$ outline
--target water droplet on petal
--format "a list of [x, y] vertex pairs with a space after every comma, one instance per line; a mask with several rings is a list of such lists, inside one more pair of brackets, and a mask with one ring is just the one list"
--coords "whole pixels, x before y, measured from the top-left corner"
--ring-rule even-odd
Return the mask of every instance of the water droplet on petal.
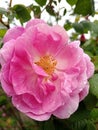
[[87, 81], [82, 82], [84, 83], [85, 86], [87, 83]]
[[16, 107], [19, 108], [19, 104], [17, 104]]

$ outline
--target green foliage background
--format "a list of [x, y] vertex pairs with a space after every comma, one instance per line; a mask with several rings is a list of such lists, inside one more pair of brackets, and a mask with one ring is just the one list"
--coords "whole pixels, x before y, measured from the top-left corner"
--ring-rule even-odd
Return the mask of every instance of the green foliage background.
[[[95, 72], [93, 77], [89, 80], [90, 86], [90, 90], [88, 96], [81, 102], [77, 111], [68, 119], [64, 120], [60, 120], [54, 117], [53, 116], [50, 120], [43, 122], [36, 122], [26, 117], [21, 113], [15, 109], [11, 103], [9, 98], [5, 95], [2, 89], [0, 87], [0, 130], [53, 130], [98, 130], [98, 21], [97, 19], [92, 22], [90, 17], [93, 17], [98, 14], [98, 13], [95, 9], [95, 4], [94, 0], [65, 0], [65, 2], [62, 7], [57, 10], [56, 9], [59, 5], [61, 2], [61, 0], [34, 0], [31, 2], [33, 3], [28, 6], [21, 4], [19, 4], [12, 6], [12, 0], [10, 0], [8, 4], [8, 8], [0, 7], [0, 47], [2, 47], [3, 43], [2, 41], [3, 37], [6, 32], [13, 25], [18, 23], [15, 23], [15, 18], [19, 21], [22, 26], [24, 26], [26, 22], [32, 18], [31, 14], [33, 13], [33, 18], [42, 18], [42, 16], [46, 11], [49, 15], [51, 19], [55, 19], [55, 23], [59, 23], [59, 21], [65, 21], [62, 25], [67, 31], [71, 31], [70, 35], [71, 36], [69, 36], [72, 41], [75, 40], [80, 40], [81, 44], [81, 46], [84, 50], [91, 58], [91, 59], [95, 66]], [[64, 18], [69, 15], [73, 18], [73, 20], [67, 19], [64, 20]], [[69, 12], [66, 6], [66, 2], [68, 3], [71, 9]], [[47, 23], [52, 24], [50, 25], [55, 24], [52, 22], [48, 22], [47, 20]], [[62, 14], [60, 13], [62, 10]]]

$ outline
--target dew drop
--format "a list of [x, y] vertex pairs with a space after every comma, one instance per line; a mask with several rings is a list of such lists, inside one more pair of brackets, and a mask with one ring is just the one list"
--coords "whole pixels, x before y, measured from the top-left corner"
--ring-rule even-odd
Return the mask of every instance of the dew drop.
[[19, 108], [19, 104], [17, 104], [16, 107]]
[[84, 81], [83, 84], [86, 85], [87, 81]]

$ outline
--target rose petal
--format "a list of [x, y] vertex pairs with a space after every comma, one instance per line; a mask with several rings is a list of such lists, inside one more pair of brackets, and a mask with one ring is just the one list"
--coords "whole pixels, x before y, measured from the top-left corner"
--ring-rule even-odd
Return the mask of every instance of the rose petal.
[[77, 110], [79, 103], [79, 96], [77, 95], [73, 95], [75, 96], [70, 97], [66, 103], [55, 111], [53, 114], [55, 116], [61, 119], [69, 118], [71, 114], [75, 112]]
[[79, 94], [80, 100], [81, 101], [86, 97], [89, 92], [89, 83], [87, 83], [83, 89]]
[[16, 39], [23, 34], [25, 30], [24, 29], [23, 27], [17, 27], [19, 26], [12, 28], [8, 30], [3, 39], [4, 43], [10, 41], [8, 40]]
[[89, 64], [91, 59], [90, 58], [88, 55], [84, 54], [84, 58], [85, 57], [87, 72], [86, 70], [87, 74], [88, 79], [89, 78], [94, 74], [94, 70], [95, 68], [93, 63]]
[[52, 28], [54, 32], [60, 34], [58, 35], [62, 36], [62, 43], [64, 44], [68, 43], [69, 38], [67, 33], [65, 29], [58, 25], [54, 25]]
[[2, 86], [2, 87], [7, 94], [8, 95], [10, 96], [15, 95], [15, 92], [13, 88], [12, 84], [9, 79], [9, 72], [10, 64], [9, 63], [5, 65], [2, 67], [2, 69], [0, 75], [0, 79]]
[[[13, 105], [19, 110], [22, 112], [23, 112], [28, 116], [36, 120], [42, 121], [43, 120], [48, 120], [49, 119], [51, 114], [46, 113], [42, 114], [35, 114], [32, 112], [33, 110], [29, 105], [28, 107], [28, 103], [27, 105], [23, 100], [22, 101], [23, 95], [19, 95], [21, 96], [13, 96], [12, 101]], [[38, 109], [37, 107], [35, 110]], [[25, 94], [25, 96], [26, 96], [26, 95]]]
[[83, 51], [79, 46], [79, 42], [73, 42], [71, 43], [67, 44], [69, 45], [62, 46], [60, 50], [56, 53], [55, 57], [57, 60], [57, 69], [62, 70], [70, 69], [70, 68], [74, 66], [80, 61], [82, 56], [83, 56]]
[[28, 104], [25, 103], [22, 99], [22, 95], [16, 95], [18, 96], [13, 96], [12, 98], [12, 102], [15, 107], [22, 112], [24, 112], [24, 113], [32, 111], [32, 108], [29, 107]]
[[[61, 42], [62, 37], [59, 35], [59, 33], [52, 32], [52, 29], [48, 26], [44, 24], [40, 24], [40, 25], [36, 27], [36, 29], [35, 33], [31, 32], [33, 31], [33, 28], [30, 28], [29, 31], [28, 29], [26, 33], [29, 35], [33, 35], [29, 37], [33, 37], [35, 38], [31, 41], [34, 41], [33, 46], [40, 54], [41, 55], [43, 55], [41, 56], [48, 54], [46, 55], [51, 54], [52, 56], [55, 52], [56, 54], [56, 52], [59, 48], [61, 44], [64, 44], [62, 43]], [[44, 28], [47, 28], [47, 30], [43, 32], [42, 30], [44, 30]]]
[[27, 112], [26, 115], [33, 119], [37, 120], [38, 121], [44, 121], [49, 119], [51, 115], [50, 113], [46, 113], [41, 115], [36, 115], [30, 112]]
[[26, 27], [27, 30], [28, 28], [34, 26], [38, 24], [42, 23], [46, 24], [45, 23], [44, 21], [40, 19], [41, 20], [37, 19], [32, 20], [31, 18], [31, 20], [27, 22]]
[[7, 44], [4, 44], [0, 51], [0, 64], [2, 65], [9, 62], [11, 59], [13, 54], [15, 43], [14, 45], [15, 41], [14, 40], [10, 40], [12, 41], [5, 43]]

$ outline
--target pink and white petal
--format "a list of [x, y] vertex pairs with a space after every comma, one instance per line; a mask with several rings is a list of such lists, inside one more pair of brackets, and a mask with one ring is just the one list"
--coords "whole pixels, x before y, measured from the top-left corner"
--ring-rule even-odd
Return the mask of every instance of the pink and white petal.
[[37, 77], [37, 82], [36, 80], [35, 86], [31, 86], [33, 87], [33, 90], [31, 94], [32, 94], [37, 101], [37, 102], [42, 103], [44, 99], [45, 95], [44, 97], [44, 91], [43, 93], [44, 89], [43, 91], [42, 86], [43, 78], [41, 77]]
[[5, 44], [3, 46], [0, 50], [0, 64], [2, 65], [10, 61], [12, 57], [14, 49], [15, 43], [15, 41], [14, 40], [10, 40], [12, 41], [8, 42]]
[[35, 120], [40, 121], [44, 121], [49, 119], [51, 115], [51, 113], [48, 113], [37, 115], [30, 112], [25, 113], [26, 115]]
[[[14, 56], [11, 61], [13, 64], [13, 62], [16, 63], [16, 62], [22, 66], [24, 67], [22, 68], [29, 69], [31, 68], [34, 72], [35, 71], [36, 74], [44, 76], [48, 76], [42, 68], [38, 66], [34, 63], [32, 62], [36, 62], [34, 60], [36, 59], [37, 60], [39, 55], [37, 51], [36, 53], [36, 51], [33, 47], [29, 40], [24, 40], [23, 39], [23, 37], [17, 39], [14, 51]], [[24, 38], [25, 39], [25, 36]]]
[[8, 30], [3, 39], [3, 41], [4, 43], [10, 41], [8, 40], [16, 39], [23, 34], [25, 30], [24, 29], [23, 27], [17, 27], [19, 26], [12, 28]]
[[[32, 59], [30, 55], [28, 53], [24, 48], [16, 48], [16, 45], [15, 47], [13, 56], [11, 60], [11, 65], [16, 63], [18, 66], [18, 64], [22, 67], [27, 70], [31, 68], [32, 68]], [[20, 47], [22, 46], [17, 46]]]
[[6, 79], [2, 76], [2, 72], [1, 74], [1, 78], [0, 81], [2, 85], [2, 87], [5, 92], [8, 96], [11, 96], [16, 94], [13, 88], [12, 84], [5, 80]]
[[42, 120], [48, 120], [50, 118], [51, 114], [46, 113], [42, 114], [35, 114], [34, 115], [33, 110], [30, 106], [29, 107], [27, 103], [26, 103], [22, 100], [23, 96], [24, 95], [18, 95], [20, 96], [16, 95], [18, 96], [13, 96], [12, 98], [12, 102], [15, 107], [20, 111], [24, 113], [31, 118], [37, 120], [41, 121]]
[[33, 45], [33, 46], [40, 54], [40, 56], [49, 55], [54, 55], [52, 54], [56, 53], [56, 51], [58, 47], [58, 43], [54, 42], [54, 44], [52, 44], [53, 42], [50, 37], [49, 37], [43, 33], [37, 33], [36, 37], [35, 42]]
[[[61, 33], [65, 34], [66, 32], [63, 28], [57, 25], [55, 26], [50, 26], [46, 24], [39, 24], [36, 26], [38, 33], [40, 33], [45, 34], [48, 38], [49, 36], [49, 39], [50, 41], [59, 42], [59, 44], [64, 44], [66, 43], [62, 41], [63, 38]], [[68, 40], [67, 39], [67, 35], [66, 33], [64, 41]], [[57, 27], [57, 31], [56, 29]], [[44, 31], [43, 32], [43, 30], [44, 30]]]
[[65, 119], [70, 117], [72, 113], [73, 114], [77, 109], [79, 104], [79, 96], [77, 95], [73, 96], [71, 96], [66, 103], [55, 111], [54, 110], [53, 115], [61, 119]]
[[[62, 96], [65, 96], [68, 97], [66, 96], [70, 97], [68, 96], [71, 92], [72, 93], [71, 83], [69, 79], [66, 78], [64, 82], [63, 80], [61, 92]], [[69, 78], [70, 78], [70, 77], [69, 76]]]
[[[36, 31], [37, 29], [37, 33], [41, 33], [47, 35], [50, 33], [50, 28], [51, 30], [52, 32], [52, 29], [51, 28], [53, 28], [45, 23], [38, 23], [40, 24], [36, 24], [36, 26], [29, 26], [31, 27], [27, 29], [26, 32], [33, 31], [33, 30]], [[44, 32], [43, 30], [44, 28]], [[31, 28], [31, 29], [30, 30], [30, 28]], [[35, 33], [36, 33], [36, 32], [35, 31]]]
[[56, 93], [54, 94], [50, 94], [46, 97], [45, 98], [44, 102], [43, 100], [42, 109], [46, 112], [51, 112], [51, 113], [57, 109], [58, 107], [62, 106], [62, 105], [64, 101], [64, 98], [63, 100], [60, 94], [61, 93]]
[[37, 74], [41, 76], [48, 77], [48, 74], [39, 66], [35, 64], [33, 64], [32, 67], [36, 74]]
[[15, 66], [16, 68], [11, 71], [11, 76], [13, 87], [16, 93], [16, 94], [20, 95], [19, 94], [27, 93], [25, 92], [33, 94], [32, 93], [34, 85], [35, 87], [36, 85], [36, 76], [33, 75], [32, 72], [28, 71], [26, 71], [21, 68], [21, 71], [20, 68]]
[[[0, 81], [2, 85], [2, 87], [5, 93], [9, 96], [15, 95], [15, 91], [13, 90], [13, 86], [8, 82], [3, 79], [5, 78], [1, 78], [1, 81]], [[1, 76], [2, 76], [2, 75], [1, 74]]]
[[69, 69], [73, 67], [80, 61], [82, 56], [83, 56], [83, 51], [79, 46], [79, 42], [75, 41], [77, 42], [73, 42], [61, 47], [61, 49], [56, 53], [55, 57], [57, 61], [57, 66], [56, 66], [58, 70], [65, 70]]
[[[27, 23], [26, 28], [27, 30], [29, 27], [33, 27], [36, 26], [39, 31], [42, 32], [48, 35], [49, 33], [52, 37], [53, 34], [54, 32], [55, 36], [57, 33], [61, 38], [61, 40], [63, 44], [67, 43], [69, 38], [68, 39], [68, 34], [66, 32], [64, 28], [58, 25], [53, 26], [51, 27], [46, 24], [43, 20], [35, 19], [33, 20], [31, 20]], [[53, 36], [55, 39], [56, 41], [58, 38], [59, 37], [55, 37]], [[51, 33], [52, 31], [52, 35]], [[44, 29], [44, 32], [43, 31]]]
[[34, 96], [39, 103], [42, 102], [44, 94], [40, 87], [43, 80], [43, 77], [41, 76], [36, 75], [33, 69], [28, 70], [24, 69], [18, 64], [13, 64], [13, 67], [11, 68], [10, 75], [10, 79], [12, 79], [12, 81], [13, 87], [17, 95], [18, 93], [18, 95], [21, 94], [28, 93]]
[[[39, 24], [35, 27], [37, 27], [38, 32], [46, 34], [48, 37], [48, 35], [51, 36], [51, 37], [55, 43], [56, 41], [61, 42], [58, 44], [64, 44], [68, 43], [69, 38], [67, 33], [64, 28], [58, 25], [50, 26], [46, 24]], [[43, 31], [44, 29], [44, 33]]]
[[89, 91], [89, 83], [87, 83], [83, 89], [79, 94], [79, 98], [81, 98], [79, 100], [81, 101], [88, 95]]
[[10, 96], [15, 95], [15, 92], [13, 88], [12, 84], [9, 79], [9, 72], [10, 64], [8, 63], [2, 67], [0, 74], [0, 81], [2, 85], [2, 87], [9, 97]]
[[[38, 90], [41, 88], [39, 87], [43, 79], [43, 76], [40, 76], [40, 75], [44, 74], [41, 72], [43, 71], [39, 72], [42, 69], [38, 70], [37, 68], [37, 73], [34, 69], [28, 60], [29, 60], [28, 58], [24, 60], [24, 58], [15, 56], [15, 58], [14, 56], [11, 62], [10, 69], [10, 76], [9, 74], [10, 79], [12, 82], [14, 89], [17, 94], [29, 93], [33, 95], [34, 95], [35, 98], [37, 98], [38, 102], [41, 102], [42, 98], [41, 94], [37, 93], [41, 90]], [[28, 56], [24, 55], [22, 55], [26, 58]], [[38, 76], [39, 73], [41, 74]]]
[[31, 27], [28, 29], [26, 31], [25, 35], [23, 35], [21, 36], [26, 37], [26, 39], [30, 39], [31, 42], [33, 47], [33, 51], [36, 51], [38, 53], [39, 51], [40, 55], [41, 56], [48, 54], [47, 55], [49, 54], [54, 55], [60, 47], [61, 44], [63, 44], [62, 41], [62, 36], [58, 33], [60, 32], [55, 32], [51, 29], [53, 28], [51, 27], [46, 24], [42, 24], [44, 23], [40, 24], [39, 24], [33, 27]]
[[28, 29], [28, 28], [33, 26], [33, 27], [38, 24], [45, 23], [43, 20], [39, 19], [34, 19], [29, 21], [28, 21], [25, 28]]
[[[39, 115], [42, 114], [46, 113], [43, 111], [42, 112], [41, 106], [42, 105], [37, 103], [37, 102], [31, 94], [29, 97], [29, 94], [25, 94], [27, 93], [20, 95], [16, 95], [12, 97], [12, 102], [15, 107], [22, 112], [26, 114], [28, 112]], [[30, 96], [31, 99], [29, 99]]]
[[[33, 32], [31, 31], [35, 29], [33, 28], [29, 28], [26, 33], [30, 35], [34, 34], [33, 35], [33, 38], [35, 35], [35, 39], [31, 41], [35, 41], [33, 43], [33, 45], [38, 51], [42, 56], [47, 54], [47, 55], [49, 54], [54, 55], [63, 43], [62, 42], [62, 36], [58, 33], [60, 32], [55, 32], [51, 29], [53, 28], [51, 27], [46, 24], [38, 24], [38, 26], [34, 27], [36, 28], [36, 32], [35, 30], [36, 33], [31, 33], [29, 32]], [[31, 35], [30, 37], [32, 37]]]
[[[48, 76], [44, 70], [40, 67], [38, 66], [34, 63], [33, 62], [34, 58], [33, 60], [33, 54], [29, 54], [31, 53], [27, 50], [26, 51], [25, 44], [22, 49], [22, 43], [23, 43], [21, 38], [20, 38], [16, 40], [21, 42], [19, 42], [20, 44], [17, 43], [16, 47], [15, 45], [14, 55], [12, 59], [11, 60], [11, 64], [15, 64], [15, 63], [19, 65], [26, 70], [30, 70], [30, 69], [36, 73], [36, 74], [44, 76]], [[26, 48], [31, 50], [30, 51], [32, 50], [33, 52], [33, 49], [28, 47]]]
[[28, 104], [29, 107], [33, 109], [36, 109], [41, 108], [41, 103], [39, 103], [33, 95], [26, 93], [25, 92], [22, 96], [22, 100], [27, 104]]
[[[68, 96], [66, 92], [66, 95], [64, 92], [64, 96], [60, 91], [61, 91], [61, 87], [65, 87], [60, 85], [62, 85], [62, 82], [59, 80], [55, 82], [54, 85], [55, 89], [50, 92], [49, 90], [47, 93], [47, 94], [44, 99], [42, 106], [44, 111], [47, 112], [53, 112], [54, 111], [59, 107], [63, 105], [64, 105], [64, 104], [67, 100], [68, 99], [67, 96]], [[47, 110], [46, 108], [47, 105]]]
[[34, 77], [34, 70], [33, 72], [31, 64], [28, 62], [28, 59], [23, 59], [26, 58], [26, 54], [25, 57], [24, 56], [22, 60], [20, 57], [18, 57], [14, 56], [12, 60], [11, 59], [10, 68], [9, 77], [13, 85], [14, 89], [17, 94], [21, 94], [26, 92], [26, 91], [30, 92], [29, 91], [31, 92], [32, 91], [31, 86], [35, 83], [33, 83], [35, 79], [34, 80], [35, 75]]
[[[35, 32], [34, 34], [33, 30], [30, 34], [29, 31], [27, 35], [27, 33], [23, 34], [20, 38], [17, 39], [15, 46], [15, 55], [19, 57], [20, 57], [21, 61], [23, 58], [23, 53], [26, 57], [27, 59], [28, 57], [28, 61], [32, 63], [30, 64], [34, 63], [34, 62], [39, 60], [40, 55], [38, 51], [38, 49], [37, 51], [35, 47], [34, 49], [33, 43], [35, 40], [35, 38], [34, 38], [36, 34]], [[25, 57], [24, 58], [25, 60]]]
[[15, 107], [20, 111], [24, 113], [32, 111], [32, 108], [29, 107], [28, 104], [25, 103], [22, 99], [22, 95], [17, 95], [12, 97], [12, 102]]
[[23, 102], [27, 104], [31, 109], [30, 113], [31, 111], [32, 113], [38, 115], [46, 113], [45, 112], [42, 108], [42, 104], [38, 102], [37, 101], [34, 97], [34, 96], [27, 93], [23, 94], [22, 98]]
[[[48, 54], [49, 54], [51, 49], [54, 51], [56, 51], [59, 45], [57, 44], [60, 44], [56, 41], [57, 42], [53, 41], [53, 40], [51, 36], [48, 34], [52, 33], [49, 26], [48, 26], [44, 24], [40, 24], [39, 28], [38, 26], [37, 28], [37, 32], [35, 37], [34, 44], [33, 45], [36, 50], [38, 50], [38, 51], [41, 55], [42, 56]], [[44, 29], [44, 33], [43, 31]]]
[[61, 40], [63, 44], [64, 44], [68, 43], [69, 39], [68, 35], [65, 29], [62, 27], [58, 25], [56, 25], [52, 26], [52, 28], [53, 32], [57, 33], [61, 36]]
[[86, 54], [84, 54], [84, 56], [86, 64], [87, 71], [86, 71], [88, 79], [89, 78], [94, 74], [94, 69], [95, 69], [94, 65], [91, 61], [90, 57]]

